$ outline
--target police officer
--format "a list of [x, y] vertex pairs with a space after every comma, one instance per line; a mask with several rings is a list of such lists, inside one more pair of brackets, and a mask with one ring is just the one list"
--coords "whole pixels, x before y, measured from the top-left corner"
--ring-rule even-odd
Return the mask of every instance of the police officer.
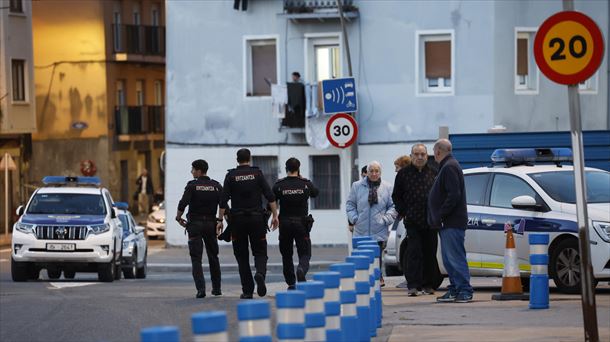
[[[282, 255], [283, 271], [284, 277], [290, 291], [295, 289], [295, 281], [303, 282], [307, 280], [305, 277], [309, 268], [309, 263], [311, 256], [311, 248], [310, 233], [313, 222], [313, 218], [308, 213], [308, 201], [310, 197], [316, 197], [318, 194], [318, 189], [307, 179], [301, 177], [299, 172], [300, 162], [297, 158], [290, 158], [285, 163], [286, 167], [287, 177], [279, 180], [274, 184], [273, 191], [280, 205], [279, 226], [279, 247]], [[296, 245], [299, 261], [295, 277], [293, 261], [293, 240]]]
[[[256, 284], [257, 294], [262, 297], [266, 295], [266, 287], [265, 283], [267, 260], [267, 243], [266, 239], [267, 227], [267, 219], [264, 214], [262, 196], [268, 201], [272, 214], [272, 230], [278, 229], [277, 207], [274, 196], [260, 169], [250, 166], [251, 156], [249, 149], [240, 149], [237, 153], [238, 168], [228, 170], [224, 183], [222, 203], [226, 203], [231, 200], [230, 218], [231, 224], [231, 236], [234, 253], [238, 264], [242, 287], [241, 299], [252, 299], [254, 290], [254, 280]], [[250, 267], [248, 243], [250, 244], [254, 258], [256, 272], [253, 279]], [[223, 217], [225, 211], [224, 206], [220, 210], [219, 217]]]
[[[192, 162], [191, 173], [195, 179], [187, 183], [182, 198], [179, 202], [176, 219], [188, 231], [188, 243], [192, 266], [192, 273], [197, 291], [196, 298], [202, 298], [206, 296], [202, 262], [203, 244], [205, 244], [210, 269], [212, 285], [212, 295], [221, 296], [221, 274], [218, 256], [219, 251], [217, 239], [217, 234], [222, 228], [221, 214], [216, 218], [217, 209], [221, 203], [222, 187], [218, 182], [207, 177], [208, 163], [204, 160], [199, 159]], [[187, 205], [189, 209], [186, 222], [182, 216]]]

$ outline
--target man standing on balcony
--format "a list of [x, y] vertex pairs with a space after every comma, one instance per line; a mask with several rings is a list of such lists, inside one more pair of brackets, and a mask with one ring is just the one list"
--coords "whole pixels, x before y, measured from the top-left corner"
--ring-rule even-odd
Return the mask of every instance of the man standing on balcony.
[[138, 211], [139, 215], [147, 215], [149, 211], [150, 207], [150, 199], [153, 193], [153, 185], [151, 177], [148, 175], [148, 171], [145, 169], [143, 169], [141, 174], [138, 178], [136, 182], [137, 188], [136, 192], [138, 204]]

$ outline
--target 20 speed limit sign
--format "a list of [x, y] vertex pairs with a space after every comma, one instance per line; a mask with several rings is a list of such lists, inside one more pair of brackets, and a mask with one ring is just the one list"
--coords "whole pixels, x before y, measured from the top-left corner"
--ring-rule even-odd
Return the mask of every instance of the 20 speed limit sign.
[[344, 113], [340, 113], [332, 116], [328, 122], [326, 128], [326, 134], [329, 141], [333, 146], [340, 148], [346, 148], [353, 144], [356, 140], [358, 132], [357, 124], [353, 117]]
[[601, 31], [593, 20], [580, 12], [570, 11], [564, 11], [549, 17], [540, 27], [535, 37], [534, 48], [535, 60], [540, 69], [548, 78], [557, 83], [568, 85], [585, 81], [593, 75], [601, 63], [604, 53], [604, 42]]

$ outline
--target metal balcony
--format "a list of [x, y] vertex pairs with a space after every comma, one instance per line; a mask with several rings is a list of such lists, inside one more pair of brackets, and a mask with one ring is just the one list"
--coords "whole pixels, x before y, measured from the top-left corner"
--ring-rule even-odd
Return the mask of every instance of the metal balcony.
[[118, 54], [153, 56], [165, 57], [165, 28], [161, 26], [128, 25], [122, 24], [112, 24], [113, 53]]
[[[336, 0], [284, 0], [284, 11], [281, 15], [287, 18], [295, 21], [302, 20], [314, 20], [323, 21], [326, 19], [339, 19], [338, 5]], [[353, 5], [353, 0], [342, 0], [344, 16], [348, 21], [357, 18], [359, 14], [357, 7]]]
[[115, 111], [116, 135], [158, 134], [164, 134], [164, 106], [116, 106]]

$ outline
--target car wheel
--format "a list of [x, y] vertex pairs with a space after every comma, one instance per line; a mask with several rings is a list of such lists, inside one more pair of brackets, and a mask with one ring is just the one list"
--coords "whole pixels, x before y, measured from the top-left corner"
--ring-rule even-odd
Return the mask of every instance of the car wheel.
[[110, 282], [114, 281], [116, 268], [115, 263], [116, 254], [114, 254], [112, 260], [108, 263], [103, 264], [99, 265], [98, 272], [98, 280], [104, 282]]
[[48, 267], [47, 270], [47, 274], [48, 278], [53, 280], [58, 279], [61, 277], [62, 270], [58, 267]]
[[75, 277], [76, 271], [74, 270], [64, 270], [64, 278], [67, 279], [74, 279]]
[[123, 268], [123, 276], [127, 279], [133, 279], [135, 276], [137, 265], [137, 250], [134, 249], [133, 256], [132, 255], [133, 260], [131, 265], [127, 268]]
[[28, 264], [24, 262], [18, 262], [14, 261], [11, 257], [11, 272], [12, 280], [15, 282], [23, 282], [28, 280]]
[[141, 267], [137, 267], [136, 272], [136, 278], [141, 279], [142, 279], [146, 278], [147, 270], [147, 251], [146, 249], [145, 254]]
[[549, 273], [560, 292], [574, 294], [580, 293], [581, 289], [581, 280], [580, 259], [578, 243], [578, 239], [566, 239], [558, 244], [550, 253]]
[[30, 265], [27, 272], [28, 272], [28, 280], [38, 280], [40, 276], [40, 268], [35, 266], [36, 265]]

